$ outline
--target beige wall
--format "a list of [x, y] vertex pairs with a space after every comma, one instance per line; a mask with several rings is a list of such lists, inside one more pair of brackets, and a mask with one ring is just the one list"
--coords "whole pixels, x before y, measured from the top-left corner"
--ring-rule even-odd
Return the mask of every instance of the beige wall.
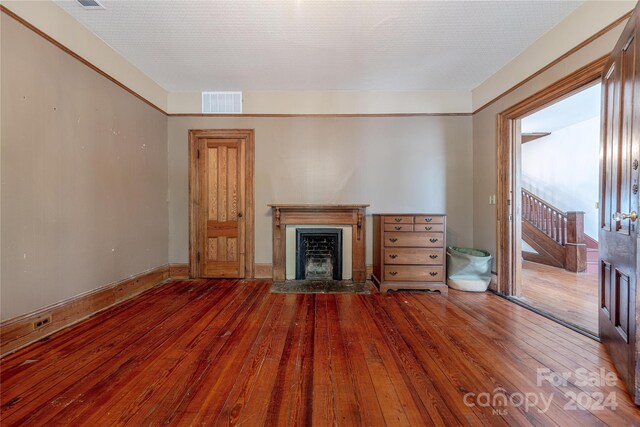
[[[470, 91], [406, 91], [402, 92], [376, 91], [242, 91], [242, 112], [248, 114], [365, 114], [458, 113], [472, 113], [472, 95]], [[173, 114], [193, 114], [202, 112], [202, 94], [198, 92], [171, 92], [168, 96], [168, 113]]]
[[438, 117], [365, 118], [343, 117], [332, 118], [322, 117], [253, 118], [169, 117], [169, 194], [170, 204], [169, 223], [169, 262], [188, 262], [188, 149], [187, 138], [189, 129], [242, 128], [255, 128], [256, 148], [256, 179], [255, 192], [256, 214], [256, 263], [272, 262], [271, 213], [266, 204], [277, 202], [284, 203], [369, 203], [367, 222], [367, 262], [371, 264], [371, 212], [445, 212], [449, 215], [447, 235], [451, 244], [468, 245], [472, 243], [472, 139], [471, 117]]
[[2, 257], [1, 319], [17, 316], [167, 263], [168, 227], [166, 196], [167, 180], [167, 118], [4, 14], [1, 14], [1, 97], [2, 127], [1, 131]]
[[473, 115], [473, 168], [474, 174], [473, 183], [474, 215], [473, 220], [474, 240], [474, 247], [487, 249], [495, 255], [496, 241], [496, 206], [487, 204], [490, 195], [496, 194], [497, 177], [496, 172], [496, 135], [497, 114], [564, 77], [574, 71], [611, 51], [625, 24], [621, 24], [607, 33], [517, 89], [481, 111]]
[[35, 27], [117, 80], [132, 89], [158, 107], [166, 111], [167, 105], [167, 91], [128, 61], [96, 35], [66, 12], [52, 0], [1, 0], [2, 6], [6, 8]]

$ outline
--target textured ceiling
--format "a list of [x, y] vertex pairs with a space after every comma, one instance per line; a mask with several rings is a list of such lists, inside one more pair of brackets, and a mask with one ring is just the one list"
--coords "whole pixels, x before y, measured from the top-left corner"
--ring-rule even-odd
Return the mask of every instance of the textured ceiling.
[[74, 1], [56, 0], [59, 5], [155, 81], [169, 91], [240, 90], [471, 90], [502, 67], [579, 6], [582, 1], [304, 1], [184, 1], [102, 0], [107, 10], [84, 10]]

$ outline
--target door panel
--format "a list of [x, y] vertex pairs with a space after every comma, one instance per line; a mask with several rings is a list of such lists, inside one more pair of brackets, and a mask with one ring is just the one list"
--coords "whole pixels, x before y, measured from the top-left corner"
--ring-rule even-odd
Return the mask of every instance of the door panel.
[[637, 6], [605, 67], [602, 86], [601, 198], [601, 227], [599, 235], [601, 264], [599, 280], [600, 284], [599, 335], [610, 354], [620, 376], [627, 386], [636, 404], [640, 404], [640, 393], [636, 382], [639, 378], [637, 363], [636, 304], [637, 296], [637, 227], [639, 223], [634, 215], [638, 210], [638, 188], [640, 132], [640, 88], [638, 47], [639, 11]]
[[240, 139], [202, 139], [200, 145], [206, 167], [199, 171], [201, 180], [204, 184], [201, 202], [203, 206], [207, 206], [207, 215], [204, 232], [206, 243], [206, 256], [203, 261], [201, 269], [201, 277], [224, 277], [235, 278], [244, 277], [244, 261], [243, 251], [239, 250], [240, 244], [239, 240], [244, 224], [240, 219], [238, 214], [242, 211], [242, 198], [238, 190], [240, 164], [239, 149], [244, 141]]
[[600, 307], [607, 319], [610, 319], [611, 305], [611, 265], [605, 261], [601, 261], [600, 288], [600, 295], [601, 305]]
[[225, 130], [189, 130], [189, 207], [190, 211], [189, 230], [189, 258], [190, 278], [253, 278], [254, 271], [254, 131], [238, 129]]

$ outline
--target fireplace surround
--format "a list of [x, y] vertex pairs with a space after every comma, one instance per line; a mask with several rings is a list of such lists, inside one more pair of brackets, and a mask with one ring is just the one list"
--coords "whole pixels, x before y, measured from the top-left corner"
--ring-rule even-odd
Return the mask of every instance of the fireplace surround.
[[365, 224], [364, 217], [367, 204], [341, 205], [316, 205], [294, 204], [270, 204], [272, 211], [273, 265], [273, 281], [285, 281], [286, 249], [286, 225], [316, 226], [312, 228], [332, 227], [337, 226], [351, 228], [351, 247], [352, 281], [357, 282], [364, 282], [366, 278], [365, 251]]

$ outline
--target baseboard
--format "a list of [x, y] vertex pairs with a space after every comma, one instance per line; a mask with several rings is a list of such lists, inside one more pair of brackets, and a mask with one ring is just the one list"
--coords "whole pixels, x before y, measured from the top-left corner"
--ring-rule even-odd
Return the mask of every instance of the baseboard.
[[[133, 297], [168, 280], [170, 276], [170, 265], [164, 265], [137, 275], [102, 287], [21, 316], [0, 323], [0, 358], [47, 336], [81, 321], [92, 315]], [[36, 329], [35, 324], [44, 321], [48, 323]]]
[[564, 268], [560, 265], [554, 259], [549, 256], [543, 255], [542, 254], [525, 251], [521, 251], [523, 261], [527, 261], [559, 268]]
[[492, 271], [491, 274], [491, 278], [489, 286], [489, 289], [493, 291], [497, 291], [497, 273], [496, 273]]
[[257, 279], [271, 279], [272, 277], [272, 264], [268, 263], [256, 263], [254, 269], [254, 277]]
[[189, 265], [185, 263], [170, 263], [169, 266], [169, 276], [172, 280], [179, 279], [188, 279], [190, 276]]
[[[129, 278], [102, 287], [86, 293], [0, 323], [0, 358], [63, 329], [73, 325], [97, 313], [131, 298], [170, 279], [184, 279], [189, 278], [189, 264], [174, 263], [159, 267]], [[272, 275], [272, 264], [255, 264], [255, 278], [271, 279]], [[372, 265], [366, 265], [366, 278], [372, 277]], [[35, 327], [36, 323], [44, 321], [48, 323], [38, 328]]]

